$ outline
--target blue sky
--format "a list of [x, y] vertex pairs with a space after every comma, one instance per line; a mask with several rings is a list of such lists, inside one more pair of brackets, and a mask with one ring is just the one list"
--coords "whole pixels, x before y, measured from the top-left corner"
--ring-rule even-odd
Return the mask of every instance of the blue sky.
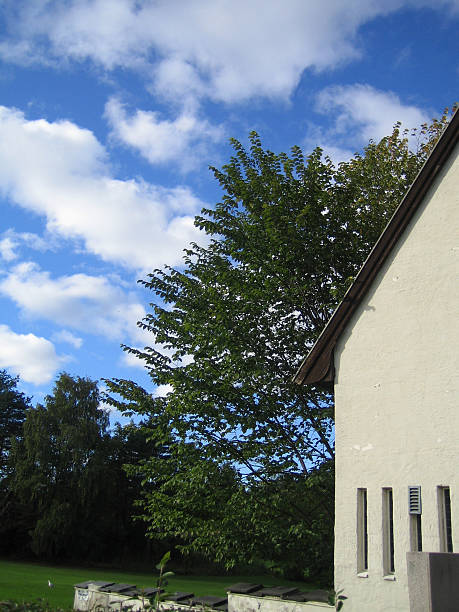
[[21, 388], [40, 402], [61, 370], [96, 379], [115, 377], [132, 378], [156, 394], [167, 390], [153, 388], [141, 363], [122, 352], [119, 344], [141, 347], [155, 342], [135, 325], [145, 315], [154, 296], [136, 284], [136, 280], [163, 265], [181, 266], [182, 249], [192, 240], [203, 241], [193, 225], [193, 216], [222, 197], [207, 166], [224, 164], [231, 154], [230, 136], [245, 142], [251, 129], [258, 131], [265, 146], [279, 152], [299, 144], [307, 152], [319, 144], [337, 163], [363, 147], [371, 137], [376, 140], [389, 133], [398, 119], [408, 128], [420, 125], [457, 100], [459, 71], [459, 0], [102, 0], [2, 0], [0, 10], [0, 367], [21, 378]]

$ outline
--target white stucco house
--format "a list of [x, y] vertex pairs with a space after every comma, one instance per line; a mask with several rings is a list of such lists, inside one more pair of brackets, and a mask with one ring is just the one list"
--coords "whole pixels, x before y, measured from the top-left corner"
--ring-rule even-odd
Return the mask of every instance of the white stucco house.
[[348, 596], [344, 609], [348, 612], [402, 612], [410, 610], [407, 557], [408, 551], [459, 552], [459, 143], [459, 112], [455, 113], [417, 178], [406, 195], [345, 296], [295, 377], [299, 384], [333, 384], [335, 393], [336, 457], [335, 586]]

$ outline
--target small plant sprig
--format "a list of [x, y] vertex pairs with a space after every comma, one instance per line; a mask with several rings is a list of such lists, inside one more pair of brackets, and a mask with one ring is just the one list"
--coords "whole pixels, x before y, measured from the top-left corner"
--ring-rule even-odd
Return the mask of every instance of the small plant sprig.
[[[168, 593], [162, 592], [164, 587], [168, 584], [167, 578], [174, 575], [174, 572], [170, 571], [164, 571], [166, 566], [170, 559], [171, 554], [169, 550], [163, 556], [160, 561], [156, 566], [159, 571], [159, 575], [157, 579], [157, 590], [154, 597], [145, 597], [143, 588], [139, 596], [137, 595], [129, 598], [123, 602], [116, 602], [119, 603], [119, 612], [131, 609], [130, 604], [126, 605], [126, 601], [136, 601], [140, 598], [142, 605], [142, 609], [149, 612], [158, 612], [160, 609], [160, 604], [163, 599], [167, 597]], [[115, 602], [110, 602], [110, 605]], [[165, 609], [163, 612], [167, 612]]]
[[157, 591], [155, 595], [154, 599], [152, 603], [152, 611], [157, 612], [160, 608], [160, 603], [163, 598], [168, 594], [166, 593], [162, 593], [162, 587], [167, 586], [168, 582], [167, 578], [174, 575], [174, 572], [170, 571], [164, 571], [166, 566], [170, 559], [171, 554], [169, 550], [163, 556], [155, 568], [159, 570], [159, 576], [157, 580]]
[[344, 601], [348, 598], [346, 597], [348, 596], [342, 595], [343, 589], [339, 589], [341, 590], [334, 590], [329, 592], [328, 601], [329, 605], [334, 605], [336, 611], [340, 611], [344, 605]]

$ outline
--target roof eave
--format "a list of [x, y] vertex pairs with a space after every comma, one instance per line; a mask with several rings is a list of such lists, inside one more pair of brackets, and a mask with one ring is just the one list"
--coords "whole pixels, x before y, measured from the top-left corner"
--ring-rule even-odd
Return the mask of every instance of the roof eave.
[[306, 384], [333, 383], [334, 377], [334, 363], [333, 354], [336, 343], [371, 285], [376, 276], [430, 188], [438, 173], [455, 147], [459, 137], [459, 112], [456, 112], [390, 220], [366, 260], [347, 292], [309, 353], [304, 360], [293, 378], [293, 382], [302, 385]]

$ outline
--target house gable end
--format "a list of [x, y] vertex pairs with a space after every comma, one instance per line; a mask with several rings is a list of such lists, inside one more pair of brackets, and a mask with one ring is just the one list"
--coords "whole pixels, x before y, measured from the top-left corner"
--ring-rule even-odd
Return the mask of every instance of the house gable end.
[[411, 220], [435, 181], [439, 173], [456, 147], [459, 140], [459, 112], [456, 112], [416, 179], [392, 217], [386, 228], [365, 262], [356, 278], [320, 336], [293, 378], [294, 382], [301, 384], [332, 383], [334, 378], [333, 352], [336, 344], [394, 247], [404, 233]]

